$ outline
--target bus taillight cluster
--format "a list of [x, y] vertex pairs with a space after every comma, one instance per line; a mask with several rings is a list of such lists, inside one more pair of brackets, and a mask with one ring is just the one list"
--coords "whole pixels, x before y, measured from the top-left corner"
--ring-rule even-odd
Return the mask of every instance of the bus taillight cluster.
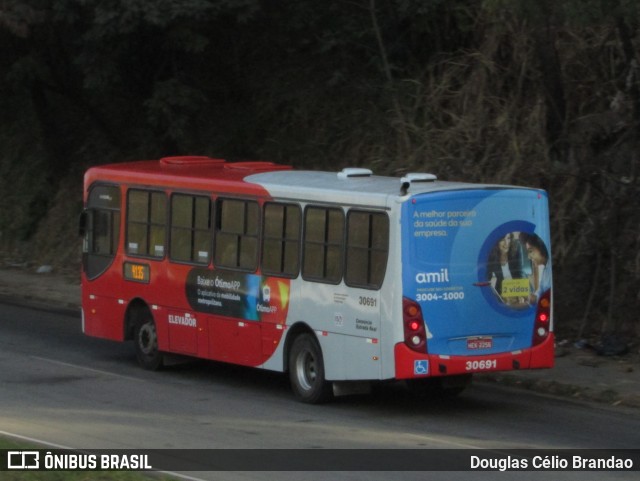
[[407, 298], [403, 298], [403, 319], [405, 342], [408, 347], [417, 352], [424, 353], [427, 351], [426, 342], [426, 331], [421, 309], [418, 303]]
[[543, 294], [538, 302], [534, 328], [532, 344], [535, 346], [543, 342], [549, 335], [550, 331], [551, 309], [551, 291], [549, 290]]

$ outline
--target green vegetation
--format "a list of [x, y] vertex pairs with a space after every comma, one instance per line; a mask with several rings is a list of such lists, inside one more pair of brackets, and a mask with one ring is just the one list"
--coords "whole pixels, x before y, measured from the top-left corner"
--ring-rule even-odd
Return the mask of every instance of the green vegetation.
[[640, 260], [638, 150], [640, 121], [640, 11], [636, 0], [304, 0], [273, 2], [245, 0], [5, 0], [0, 6], [0, 233], [0, 250], [32, 260], [73, 267], [79, 262], [75, 224], [81, 203], [81, 173], [91, 164], [181, 154], [273, 160], [299, 167], [336, 170], [346, 166], [369, 166], [378, 173], [397, 175], [410, 171], [431, 171], [442, 179], [521, 184], [547, 188], [551, 199], [557, 328], [566, 336], [613, 333], [635, 337], [640, 334]]
[[[152, 480], [159, 481], [171, 481], [172, 478], [146, 475], [141, 473], [123, 472], [110, 472], [54, 471], [49, 472], [45, 471], [32, 472], [16, 471], [6, 471], [2, 473], [2, 481], [148, 481]], [[15, 450], [34, 449], [34, 446], [28, 446], [22, 443], [0, 438], [0, 449]]]

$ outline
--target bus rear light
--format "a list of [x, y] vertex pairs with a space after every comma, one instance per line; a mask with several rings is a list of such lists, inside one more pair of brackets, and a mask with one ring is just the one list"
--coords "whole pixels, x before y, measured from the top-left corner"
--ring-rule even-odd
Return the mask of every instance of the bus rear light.
[[404, 307], [404, 313], [405, 319], [415, 317], [421, 317], [421, 311], [420, 306], [416, 303], [406, 298], [405, 297], [403, 301]]
[[422, 315], [422, 311], [418, 303], [407, 298], [403, 298], [403, 320], [405, 344], [411, 349], [417, 352], [424, 353], [427, 351], [426, 340], [426, 332], [424, 320]]
[[551, 317], [551, 291], [546, 291], [541, 297], [538, 302], [533, 333], [532, 345], [534, 346], [540, 344], [548, 338], [552, 326], [549, 325]]

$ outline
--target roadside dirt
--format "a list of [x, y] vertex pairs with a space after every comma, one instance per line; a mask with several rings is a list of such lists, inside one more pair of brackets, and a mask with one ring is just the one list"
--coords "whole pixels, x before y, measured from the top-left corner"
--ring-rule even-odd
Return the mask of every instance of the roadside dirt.
[[[74, 309], [80, 307], [80, 285], [79, 274], [57, 272], [53, 269], [50, 273], [47, 266], [41, 266], [37, 268], [17, 267], [0, 267], [0, 297], [11, 300]], [[45, 272], [38, 273], [38, 269]]]

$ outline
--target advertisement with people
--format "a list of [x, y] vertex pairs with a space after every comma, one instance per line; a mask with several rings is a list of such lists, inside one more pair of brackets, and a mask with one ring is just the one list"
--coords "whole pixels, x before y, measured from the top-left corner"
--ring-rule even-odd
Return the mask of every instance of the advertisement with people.
[[485, 189], [424, 194], [405, 204], [403, 215], [403, 295], [418, 302], [422, 309], [427, 331], [429, 353], [460, 355], [495, 353], [530, 347], [537, 302], [552, 287], [550, 245], [548, 226], [548, 204], [546, 194], [539, 190]]

